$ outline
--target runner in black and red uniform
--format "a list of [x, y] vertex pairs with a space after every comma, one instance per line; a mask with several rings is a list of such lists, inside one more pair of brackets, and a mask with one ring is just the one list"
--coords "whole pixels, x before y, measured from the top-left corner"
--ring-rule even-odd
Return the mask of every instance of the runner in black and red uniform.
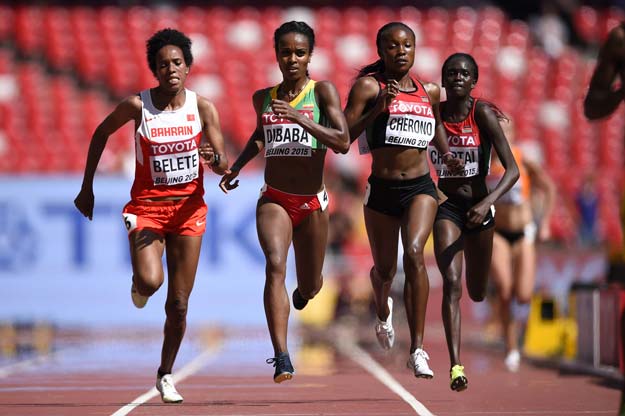
[[[446, 91], [447, 100], [441, 103], [441, 116], [447, 135], [449, 147], [453, 155], [464, 161], [464, 169], [460, 172], [451, 172], [444, 164], [438, 150], [431, 146], [429, 155], [439, 177], [438, 187], [449, 197], [439, 208], [434, 226], [434, 244], [437, 263], [443, 278], [443, 292], [442, 311], [451, 365], [451, 388], [457, 392], [466, 389], [468, 381], [460, 360], [460, 309], [459, 302], [462, 290], [462, 277], [463, 254], [466, 265], [466, 284], [471, 300], [482, 301], [485, 295], [492, 251], [494, 224], [492, 206], [497, 199], [513, 186], [520, 174], [508, 143], [499, 124], [502, 113], [491, 103], [471, 97], [471, 93], [478, 80], [478, 65], [470, 55], [458, 53], [447, 58], [442, 69], [442, 84]], [[488, 173], [492, 146], [497, 153], [505, 170], [503, 177], [490, 193], [485, 178]]]
[[363, 152], [371, 151], [372, 161], [371, 175], [368, 180], [364, 202], [364, 216], [374, 264], [370, 273], [377, 313], [376, 336], [382, 348], [389, 349], [393, 346], [395, 333], [392, 324], [392, 301], [390, 290], [397, 268], [398, 242], [400, 234], [404, 250], [403, 263], [405, 276], [404, 299], [411, 340], [407, 366], [420, 378], [433, 378], [433, 373], [428, 364], [429, 357], [423, 347], [424, 326], [429, 284], [424, 257], [424, 246], [431, 232], [439, 201], [436, 187], [430, 176], [427, 154], [427, 146], [432, 140], [442, 153], [446, 165], [453, 169], [459, 168], [459, 161], [451, 156], [438, 112], [440, 89], [435, 83], [422, 83], [409, 74], [415, 59], [415, 33], [406, 25], [400, 22], [391, 22], [380, 28], [375, 39], [380, 60], [362, 68], [350, 92], [348, 102], [344, 111], [349, 125], [352, 141], [360, 136], [359, 146]]

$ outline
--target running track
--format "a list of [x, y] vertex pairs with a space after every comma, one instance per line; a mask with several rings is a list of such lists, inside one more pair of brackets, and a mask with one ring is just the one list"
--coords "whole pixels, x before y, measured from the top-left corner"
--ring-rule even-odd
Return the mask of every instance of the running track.
[[583, 374], [568, 373], [552, 368], [540, 367], [524, 362], [519, 373], [508, 373], [502, 363], [503, 355], [499, 351], [486, 349], [471, 341], [480, 338], [479, 332], [464, 331], [463, 359], [469, 379], [469, 389], [461, 393], [451, 392], [448, 383], [448, 359], [441, 325], [429, 325], [426, 329], [426, 346], [435, 375], [433, 380], [416, 379], [405, 366], [407, 328], [400, 324], [398, 328], [398, 341], [391, 353], [384, 353], [375, 343], [372, 329], [349, 325], [312, 334], [293, 329], [289, 345], [297, 373], [292, 381], [277, 385], [272, 380], [273, 368], [263, 362], [270, 354], [270, 343], [265, 329], [220, 331], [210, 328], [189, 330], [180, 352], [174, 374], [178, 379], [177, 388], [185, 398], [183, 405], [164, 405], [152, 387], [160, 351], [161, 333], [159, 328], [147, 330], [125, 329], [59, 333], [52, 353], [27, 358], [1, 359], [0, 364], [0, 415], [23, 416], [131, 415], [135, 416], [188, 415], [293, 415], [364, 416], [401, 415], [567, 415], [615, 415], [619, 397], [618, 383]]

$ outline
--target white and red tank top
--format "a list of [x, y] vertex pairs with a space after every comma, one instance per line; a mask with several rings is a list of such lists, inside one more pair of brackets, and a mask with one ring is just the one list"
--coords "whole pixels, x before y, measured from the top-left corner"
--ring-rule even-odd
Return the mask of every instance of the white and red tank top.
[[[474, 100], [468, 115], [465, 119], [459, 122], [443, 122], [447, 134], [449, 150], [454, 157], [463, 160], [464, 164], [464, 170], [455, 174], [451, 173], [443, 161], [442, 155], [434, 146], [430, 146], [428, 151], [432, 165], [433, 165], [439, 178], [448, 178], [471, 177], [480, 175], [485, 176], [488, 174], [490, 166], [491, 144], [489, 140], [484, 140], [480, 133], [475, 117], [475, 110], [478, 100]], [[441, 102], [441, 114], [445, 104], [445, 102]]]
[[[383, 147], [396, 146], [425, 149], [434, 137], [436, 124], [433, 111], [429, 97], [421, 82], [412, 78], [413, 83], [416, 87], [415, 91], [408, 92], [402, 91], [395, 97], [385, 112], [381, 113], [365, 131], [367, 144], [370, 150]], [[378, 76], [376, 78], [380, 86], [380, 91], [385, 88], [386, 84], [385, 80]]]
[[203, 195], [203, 169], [198, 150], [202, 134], [202, 127], [197, 102], [197, 96], [195, 92], [185, 89], [185, 103], [181, 108], [171, 111], [161, 111], [154, 107], [149, 89], [139, 92], [142, 103], [142, 121], [135, 134], [136, 157], [135, 178], [131, 191], [131, 198], [140, 199], [174, 196], [185, 196], [195, 194]]

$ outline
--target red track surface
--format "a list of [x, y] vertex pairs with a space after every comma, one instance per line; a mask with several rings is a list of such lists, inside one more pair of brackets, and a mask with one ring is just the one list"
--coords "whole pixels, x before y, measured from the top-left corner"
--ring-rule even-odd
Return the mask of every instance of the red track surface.
[[[359, 349], [389, 373], [397, 384], [435, 415], [586, 415], [615, 415], [619, 399], [618, 386], [595, 377], [581, 374], [566, 374], [554, 368], [540, 368], [523, 361], [519, 374], [505, 371], [502, 352], [480, 348], [467, 341], [463, 346], [462, 357], [469, 380], [469, 389], [460, 393], [449, 390], [448, 357], [441, 325], [430, 324], [426, 330], [426, 347], [435, 376], [433, 380], [415, 379], [405, 365], [407, 354], [407, 327], [397, 322], [398, 341], [391, 353], [384, 354], [377, 345], [371, 327], [360, 333], [358, 342], [345, 344], [339, 352], [335, 345], [320, 344], [308, 345], [293, 335], [290, 340], [292, 358], [297, 372], [293, 380], [277, 385], [272, 382], [273, 368], [263, 363], [271, 347], [264, 327], [250, 333], [225, 333], [219, 346], [211, 345], [206, 353], [206, 334], [190, 333], [183, 344], [175, 370], [180, 372], [203, 351], [204, 359], [177, 386], [186, 401], [180, 405], [164, 405], [157, 396], [133, 408], [126, 407], [153, 386], [160, 345], [160, 330], [156, 329], [146, 338], [130, 331], [117, 331], [87, 335], [87, 339], [74, 338], [46, 360], [17, 365], [7, 360], [0, 362], [0, 415], [15, 416], [62, 416], [104, 415], [123, 414], [151, 416], [172, 415], [355, 415], [367, 416], [428, 414], [419, 412], [355, 360]], [[465, 330], [464, 339], [475, 338], [478, 334]], [[344, 341], [349, 339], [342, 335], [333, 339]], [[210, 333], [208, 338], [215, 339], [215, 333]]]

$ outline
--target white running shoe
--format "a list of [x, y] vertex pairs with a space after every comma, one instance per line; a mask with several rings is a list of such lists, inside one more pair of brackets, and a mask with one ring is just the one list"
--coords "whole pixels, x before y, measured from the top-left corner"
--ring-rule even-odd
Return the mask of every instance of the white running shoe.
[[174, 385], [173, 380], [171, 374], [167, 374], [160, 378], [157, 378], [156, 387], [159, 392], [160, 392], [163, 403], [179, 403], [183, 402], [183, 398], [177, 391]]
[[392, 348], [394, 344], [395, 335], [392, 323], [393, 301], [389, 295], [388, 300], [389, 314], [384, 322], [378, 318], [376, 323], [375, 328], [376, 335], [378, 342], [383, 349], [388, 350]]
[[509, 372], [516, 372], [519, 370], [521, 357], [520, 352], [516, 349], [512, 349], [514, 350], [509, 351], [505, 358], [504, 363]]
[[149, 298], [148, 296], [144, 296], [140, 294], [139, 293], [136, 288], [136, 287], [133, 281], [131, 288], [131, 298], [133, 303], [135, 307], [140, 309], [144, 307], [146, 305]]
[[429, 379], [433, 378], [434, 374], [432, 370], [429, 367], [427, 360], [429, 360], [429, 356], [426, 351], [420, 348], [417, 348], [414, 353], [411, 354], [409, 359], [407, 363], [407, 367], [413, 370], [415, 377], [420, 378], [424, 378]]

